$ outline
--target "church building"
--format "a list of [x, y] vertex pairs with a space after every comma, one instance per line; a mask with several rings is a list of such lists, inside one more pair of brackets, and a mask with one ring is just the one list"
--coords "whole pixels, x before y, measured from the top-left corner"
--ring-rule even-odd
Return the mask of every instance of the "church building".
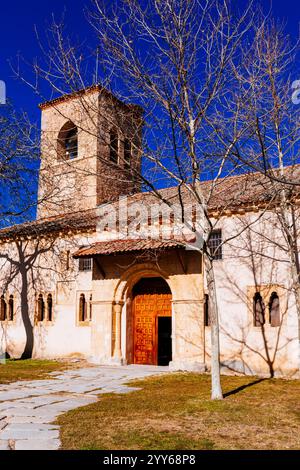
[[[184, 226], [179, 237], [175, 214], [167, 211], [167, 216], [160, 211], [160, 201], [153, 192], [142, 192], [136, 174], [141, 171], [143, 112], [138, 106], [123, 103], [98, 85], [82, 91], [60, 97], [42, 104], [41, 147], [37, 220], [5, 228], [0, 231], [0, 350], [11, 357], [58, 358], [82, 357], [96, 364], [120, 365], [125, 364], [168, 366], [172, 370], [205, 371], [210, 369], [210, 312], [201, 250], [193, 248], [192, 230]], [[220, 179], [210, 200], [209, 211], [215, 226], [209, 243], [215, 248], [213, 261], [220, 321], [220, 345], [222, 372], [292, 377], [299, 376], [299, 344], [298, 321], [288, 264], [280, 247], [284, 242], [272, 210], [266, 207], [267, 196], [266, 183], [261, 175], [253, 174]], [[178, 203], [178, 189], [174, 187], [158, 191], [169, 207]], [[196, 220], [192, 203], [186, 190], [183, 195], [184, 202], [191, 210], [191, 221]], [[138, 223], [133, 217], [139, 212]], [[203, 181], [203, 189], [210, 183]], [[265, 235], [272, 233], [272, 240]]]

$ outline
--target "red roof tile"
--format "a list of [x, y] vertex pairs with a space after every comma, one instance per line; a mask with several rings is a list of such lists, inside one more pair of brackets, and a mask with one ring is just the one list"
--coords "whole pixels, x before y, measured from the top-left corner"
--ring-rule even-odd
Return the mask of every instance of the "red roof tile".
[[149, 240], [145, 239], [121, 239], [117, 240], [113, 240], [95, 243], [90, 246], [81, 248], [73, 254], [73, 258], [90, 257], [96, 255], [106, 255], [127, 252], [140, 251], [147, 250], [160, 250], [176, 248], [184, 248], [184, 243], [178, 240], [163, 240], [153, 239]]
[[33, 237], [33, 238], [47, 235], [56, 234], [62, 232], [78, 230], [78, 231], [83, 232], [87, 230], [95, 230], [98, 217], [97, 213], [95, 209], [81, 211], [76, 213], [59, 215], [54, 216], [20, 224], [4, 228], [0, 230], [0, 240], [4, 240], [12, 238]]
[[126, 103], [120, 100], [107, 89], [98, 84], [99, 85], [95, 84], [85, 88], [77, 90], [72, 91], [72, 92], [61, 95], [55, 98], [51, 99], [39, 104], [38, 107], [41, 109], [45, 109], [49, 107], [52, 107], [60, 103], [65, 102], [71, 99], [97, 91], [110, 97], [124, 107], [128, 108], [135, 112], [142, 113], [144, 109], [140, 106], [132, 103]]
[[[257, 173], [250, 173], [232, 176], [218, 179], [213, 188], [211, 180], [201, 182], [200, 187], [207, 197], [208, 210], [212, 214], [224, 214], [228, 211], [242, 210], [249, 211], [262, 207], [266, 204], [272, 205], [277, 204], [279, 191], [283, 186], [281, 182], [276, 180], [279, 172], [274, 170], [275, 181], [263, 174]], [[5, 240], [17, 237], [34, 237], [67, 231], [77, 230], [82, 232], [95, 229], [100, 218], [97, 208], [76, 213], [61, 215], [8, 227], [0, 230], [0, 240]], [[196, 197], [185, 187], [179, 188], [178, 186], [159, 190], [158, 192], [163, 201], [172, 204], [180, 203], [181, 198], [185, 205], [196, 204]], [[300, 164], [285, 168], [285, 177], [294, 184], [286, 185], [291, 200], [299, 198], [300, 192]], [[128, 206], [137, 202], [142, 203], [149, 207], [154, 203], [160, 202], [158, 196], [151, 192], [141, 192], [128, 197]], [[112, 206], [118, 205], [118, 201], [111, 201]]]

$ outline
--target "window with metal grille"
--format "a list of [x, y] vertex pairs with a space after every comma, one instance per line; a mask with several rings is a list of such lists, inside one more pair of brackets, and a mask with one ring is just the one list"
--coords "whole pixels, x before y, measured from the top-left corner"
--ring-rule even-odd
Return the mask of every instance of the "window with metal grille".
[[79, 271], [91, 271], [92, 269], [92, 258], [80, 258], [79, 261]]
[[222, 244], [222, 231], [220, 230], [213, 230], [211, 234], [210, 238], [208, 242], [208, 246], [212, 255], [213, 255], [214, 260], [222, 260], [223, 256], [221, 242]]

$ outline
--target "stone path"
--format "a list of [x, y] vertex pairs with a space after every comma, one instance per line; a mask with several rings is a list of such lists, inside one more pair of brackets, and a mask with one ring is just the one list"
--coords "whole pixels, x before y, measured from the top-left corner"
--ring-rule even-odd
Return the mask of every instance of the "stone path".
[[167, 372], [168, 368], [164, 367], [142, 366], [131, 366], [113, 367], [100, 366], [50, 373], [54, 378], [49, 380], [21, 381], [5, 385], [0, 385], [0, 450], [56, 450], [60, 448], [59, 431], [59, 426], [50, 424], [61, 414], [72, 409], [87, 405], [98, 400], [100, 394], [111, 392], [120, 393], [127, 393], [136, 388], [123, 385], [132, 379], [136, 379]]

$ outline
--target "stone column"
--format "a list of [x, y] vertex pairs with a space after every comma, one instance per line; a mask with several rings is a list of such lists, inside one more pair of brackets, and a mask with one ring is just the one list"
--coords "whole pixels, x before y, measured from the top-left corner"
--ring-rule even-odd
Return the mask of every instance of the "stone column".
[[123, 303], [119, 302], [119, 303], [114, 304], [115, 322], [115, 344], [113, 357], [117, 359], [120, 359], [122, 355], [121, 348], [121, 321], [122, 309]]
[[121, 346], [121, 328], [122, 310], [124, 302], [118, 302], [113, 305], [114, 310], [115, 332], [115, 340], [114, 345], [113, 358], [114, 362], [122, 364], [123, 362]]

